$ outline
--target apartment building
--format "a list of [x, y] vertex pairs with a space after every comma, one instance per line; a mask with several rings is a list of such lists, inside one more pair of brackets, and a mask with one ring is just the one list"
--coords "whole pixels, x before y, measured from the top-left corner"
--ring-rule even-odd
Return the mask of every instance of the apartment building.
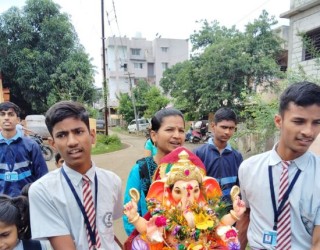
[[130, 38], [110, 37], [106, 39], [106, 68], [109, 93], [109, 106], [118, 106], [118, 102], [116, 97], [120, 92], [125, 93], [130, 93], [130, 88], [135, 86], [135, 85], [140, 79], [144, 79], [151, 85], [159, 86], [160, 79], [162, 78], [163, 71], [177, 63], [188, 60], [188, 39], [176, 39], [156, 38], [150, 42], [137, 33], [136, 37]]
[[[318, 53], [320, 53], [320, 0], [290, 0], [290, 10], [280, 15], [280, 17], [289, 19], [290, 23], [288, 45], [288, 68], [296, 70], [300, 67], [302, 67], [308, 76], [312, 76], [319, 79], [320, 75], [319, 68], [317, 64], [315, 56], [303, 43], [302, 34], [310, 41]], [[320, 156], [320, 134], [309, 149]]]
[[320, 0], [290, 0], [290, 10], [280, 15], [281, 18], [286, 18], [290, 20], [290, 24], [288, 44], [288, 68], [295, 70], [302, 66], [307, 75], [311, 76], [320, 77], [319, 73], [319, 67], [316, 67], [316, 62], [313, 54], [303, 43], [302, 34], [311, 42], [316, 49], [320, 52]]

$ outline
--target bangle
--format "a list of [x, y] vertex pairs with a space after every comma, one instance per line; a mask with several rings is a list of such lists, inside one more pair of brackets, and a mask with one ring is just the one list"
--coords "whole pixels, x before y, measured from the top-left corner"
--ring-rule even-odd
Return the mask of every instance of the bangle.
[[236, 215], [236, 214], [234, 210], [231, 210], [230, 213], [231, 217], [235, 220], [237, 221], [241, 219]]
[[128, 222], [132, 224], [139, 220], [140, 216], [138, 212], [136, 215], [136, 216], [133, 217], [133, 219], [128, 219]]

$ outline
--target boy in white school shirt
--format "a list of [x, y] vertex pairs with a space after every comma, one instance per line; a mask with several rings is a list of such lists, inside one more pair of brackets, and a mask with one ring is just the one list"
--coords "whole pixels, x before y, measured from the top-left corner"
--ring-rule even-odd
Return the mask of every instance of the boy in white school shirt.
[[[82, 105], [76, 102], [62, 101], [52, 106], [46, 113], [46, 124], [52, 137], [51, 144], [61, 155], [65, 161], [63, 167], [50, 172], [46, 178], [43, 178], [33, 184], [29, 192], [32, 237], [36, 239], [48, 238], [52, 246], [56, 250], [75, 250], [102, 249], [109, 250], [118, 249], [114, 239], [113, 220], [120, 218], [122, 215], [121, 180], [117, 175], [109, 171], [96, 167], [91, 160], [91, 146], [95, 141], [95, 131], [89, 128], [89, 117], [88, 113]], [[91, 201], [93, 200], [94, 211], [96, 215], [92, 217], [91, 212], [87, 212], [86, 194], [83, 193], [84, 175], [88, 177], [92, 192]]]

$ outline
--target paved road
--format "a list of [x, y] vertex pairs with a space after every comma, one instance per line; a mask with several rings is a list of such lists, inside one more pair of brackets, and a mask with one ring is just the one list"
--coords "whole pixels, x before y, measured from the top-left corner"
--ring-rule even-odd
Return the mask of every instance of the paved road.
[[[131, 168], [137, 160], [143, 157], [143, 149], [146, 138], [139, 136], [122, 134], [118, 134], [121, 139], [123, 143], [127, 144], [128, 147], [122, 150], [110, 153], [91, 156], [96, 165], [98, 166], [112, 171], [119, 175], [122, 180], [123, 190], [125, 189], [126, 182], [129, 172]], [[120, 241], [124, 242], [127, 237], [122, 225], [122, 219], [115, 221], [115, 232]], [[200, 145], [187, 143], [184, 145], [191, 150]], [[48, 162], [49, 170], [55, 169], [54, 160]]]

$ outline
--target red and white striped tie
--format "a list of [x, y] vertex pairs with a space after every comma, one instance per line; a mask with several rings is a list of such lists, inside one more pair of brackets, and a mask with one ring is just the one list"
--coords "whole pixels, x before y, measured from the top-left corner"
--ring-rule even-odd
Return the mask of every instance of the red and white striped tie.
[[[277, 241], [277, 245], [276, 249], [279, 250], [290, 250], [291, 248], [291, 232], [290, 211], [290, 207], [289, 198], [288, 198], [285, 203], [281, 212], [278, 219], [278, 226], [277, 235], [278, 233]], [[279, 195], [278, 204], [280, 204], [286, 191], [288, 190], [289, 184], [289, 179], [288, 168], [291, 162], [289, 161], [282, 161], [282, 169], [283, 167], [282, 173], [280, 178], [280, 182]]]
[[87, 228], [87, 237], [89, 245], [89, 250], [91, 250], [102, 247], [101, 246], [101, 242], [96, 225], [96, 216], [92, 193], [90, 185], [90, 179], [85, 175], [83, 175], [83, 204], [92, 230], [95, 230], [96, 243], [95, 247], [91, 241], [90, 234]]

